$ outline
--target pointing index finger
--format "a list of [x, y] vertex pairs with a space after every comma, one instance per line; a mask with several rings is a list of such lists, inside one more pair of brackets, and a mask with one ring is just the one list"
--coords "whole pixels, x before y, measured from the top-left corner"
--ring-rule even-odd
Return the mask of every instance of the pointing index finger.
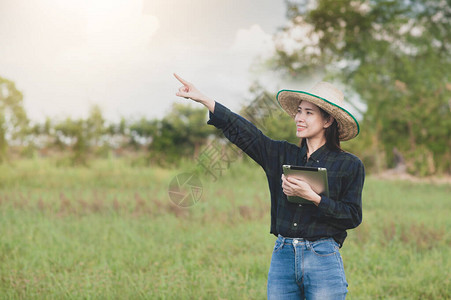
[[187, 85], [189, 85], [189, 82], [186, 81], [179, 76], [175, 73], [173, 74], [182, 84]]

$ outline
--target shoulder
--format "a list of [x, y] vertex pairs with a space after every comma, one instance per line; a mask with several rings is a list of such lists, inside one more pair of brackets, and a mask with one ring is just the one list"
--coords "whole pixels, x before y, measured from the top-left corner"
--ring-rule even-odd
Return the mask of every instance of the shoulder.
[[[268, 138], [271, 142], [273, 150], [277, 149], [278, 155], [285, 157], [287, 156], [291, 156], [294, 154], [299, 152], [300, 148], [296, 145], [285, 140], [279, 140], [268, 137]], [[280, 156], [279, 159], [280, 161]]]
[[353, 154], [349, 152], [343, 151], [339, 151], [341, 152], [334, 152], [335, 156], [335, 160], [340, 163], [342, 169], [348, 170], [353, 172], [358, 171], [364, 172], [364, 167], [363, 163], [360, 159], [360, 158]]
[[[285, 153], [290, 154], [297, 155], [301, 150], [302, 152], [302, 148], [295, 144], [287, 141], [285, 140], [280, 140], [276, 141], [278, 142], [281, 148]], [[304, 151], [305, 153], [305, 150]]]
[[347, 160], [352, 162], [361, 164], [362, 163], [359, 157], [356, 156], [356, 155], [346, 151], [339, 151], [341, 152], [336, 152], [338, 157], [344, 160]]

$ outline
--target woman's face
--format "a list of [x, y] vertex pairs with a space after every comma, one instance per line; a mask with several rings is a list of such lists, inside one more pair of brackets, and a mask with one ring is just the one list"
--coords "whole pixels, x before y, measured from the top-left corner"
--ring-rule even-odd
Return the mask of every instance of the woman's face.
[[295, 117], [295, 121], [297, 128], [296, 136], [299, 138], [313, 139], [316, 138], [325, 138], [325, 129], [330, 126], [333, 121], [332, 117], [332, 122], [324, 118], [319, 108], [315, 105], [309, 102], [305, 101], [301, 101], [298, 107], [298, 111]]

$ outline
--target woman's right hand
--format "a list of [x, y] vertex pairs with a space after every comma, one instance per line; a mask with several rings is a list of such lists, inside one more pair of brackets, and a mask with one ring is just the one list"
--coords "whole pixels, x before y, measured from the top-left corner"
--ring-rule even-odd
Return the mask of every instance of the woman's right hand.
[[185, 99], [190, 99], [203, 104], [204, 105], [212, 112], [214, 112], [214, 109], [215, 101], [202, 94], [193, 84], [181, 78], [181, 77], [174, 73], [174, 75], [183, 85], [176, 94], [177, 96], [187, 98]]

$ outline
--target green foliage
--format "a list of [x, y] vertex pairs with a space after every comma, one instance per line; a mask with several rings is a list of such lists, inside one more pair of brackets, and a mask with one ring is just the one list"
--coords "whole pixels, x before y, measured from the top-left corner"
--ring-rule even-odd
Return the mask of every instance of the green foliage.
[[141, 119], [133, 123], [129, 126], [132, 139], [130, 143], [135, 149], [139, 148], [141, 144], [149, 145], [153, 137], [157, 135], [158, 130], [159, 122], [158, 120], [148, 120], [142, 117]]
[[88, 147], [86, 121], [85, 123], [83, 119], [75, 120], [68, 118], [65, 121], [58, 123], [55, 127], [57, 138], [57, 143], [62, 147], [68, 145], [73, 152], [72, 161], [75, 164], [86, 164], [87, 160], [86, 156], [87, 156]]
[[4, 161], [7, 157], [8, 139], [15, 139], [25, 129], [28, 124], [28, 120], [23, 105], [23, 94], [18, 90], [13, 82], [4, 78], [0, 77], [0, 162]]
[[190, 105], [175, 103], [172, 107], [171, 111], [159, 122], [152, 128], [152, 141], [150, 145], [150, 160], [153, 160], [163, 165], [173, 165], [178, 162], [181, 158], [194, 158], [198, 156], [202, 145], [205, 145], [209, 136], [213, 135], [215, 131], [212, 126], [207, 126], [207, 110], [203, 107], [194, 107]]
[[102, 114], [100, 107], [96, 105], [91, 107], [90, 113], [86, 121], [86, 129], [88, 137], [92, 146], [98, 146], [96, 147], [102, 146], [103, 142], [102, 137], [106, 132], [105, 124], [106, 122]]
[[[93, 106], [87, 118], [74, 119], [69, 117], [63, 120], [52, 120], [48, 118], [41, 124], [29, 124], [22, 106], [22, 94], [16, 90], [13, 82], [0, 78], [0, 162], [7, 157], [8, 142], [14, 139], [18, 154], [27, 157], [33, 157], [37, 152], [43, 156], [54, 154], [53, 147], [56, 152], [63, 153], [60, 161], [61, 165], [70, 164], [76, 164], [87, 165], [90, 158], [94, 156], [106, 157], [113, 152], [121, 157], [128, 148], [136, 153], [147, 152], [146, 163], [153, 162], [163, 165], [175, 165], [180, 159], [197, 157], [201, 148], [210, 136], [214, 136], [217, 132], [210, 126], [206, 126], [207, 112], [204, 108], [181, 104], [174, 104], [170, 112], [161, 120], [143, 118], [134, 122], [127, 121], [123, 118], [116, 124], [108, 124], [98, 106]], [[138, 157], [137, 161], [141, 163], [142, 159]]]
[[74, 164], [79, 164], [86, 165], [88, 161], [88, 156], [94, 149], [103, 146], [102, 136], [106, 133], [105, 122], [100, 109], [98, 106], [93, 106], [87, 119], [72, 120], [71, 118], [67, 118], [63, 121], [55, 124], [54, 127], [56, 139], [56, 144], [64, 150], [68, 146], [72, 153], [71, 158], [71, 162]]
[[[412, 0], [406, 1], [396, 1], [376, 0], [368, 1], [336, 0], [320, 0], [315, 2], [317, 6], [306, 6], [306, 1], [287, 1], [287, 14], [291, 20], [291, 25], [286, 27], [277, 37], [277, 54], [271, 62], [274, 67], [283, 70], [295, 77], [320, 70], [336, 80], [341, 81], [360, 97], [367, 107], [362, 123], [361, 141], [365, 146], [356, 147], [365, 151], [359, 155], [372, 157], [374, 170], [380, 170], [391, 165], [391, 154], [395, 146], [405, 156], [408, 170], [419, 175], [426, 175], [451, 171], [450, 153], [451, 145], [451, 107], [449, 101], [451, 94], [451, 6], [445, 1]], [[308, 38], [304, 37], [296, 38], [296, 30], [306, 30]], [[283, 40], [288, 38], [298, 46], [287, 48]], [[419, 162], [418, 153], [424, 153], [430, 159]]]

